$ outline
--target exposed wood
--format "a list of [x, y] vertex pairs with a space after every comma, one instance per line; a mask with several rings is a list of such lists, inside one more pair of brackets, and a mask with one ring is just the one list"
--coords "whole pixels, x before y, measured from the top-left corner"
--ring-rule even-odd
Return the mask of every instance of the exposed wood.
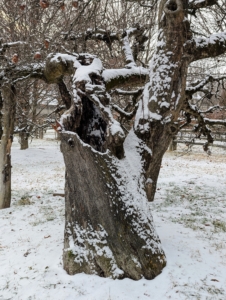
[[[106, 277], [121, 278], [127, 277], [136, 280], [142, 278], [152, 279], [159, 274], [164, 267], [166, 263], [164, 254], [161, 248], [159, 239], [154, 230], [151, 217], [145, 218], [141, 211], [133, 206], [131, 191], [126, 189], [123, 182], [119, 185], [116, 179], [121, 175], [117, 173], [117, 161], [107, 153], [103, 154], [92, 149], [89, 145], [85, 145], [75, 134], [62, 133], [61, 150], [63, 154], [66, 167], [66, 174], [65, 197], [66, 203], [65, 238], [63, 259], [64, 265], [64, 269], [70, 274], [75, 274], [80, 272], [84, 272], [88, 274], [95, 274]], [[125, 204], [129, 201], [130, 205]]]

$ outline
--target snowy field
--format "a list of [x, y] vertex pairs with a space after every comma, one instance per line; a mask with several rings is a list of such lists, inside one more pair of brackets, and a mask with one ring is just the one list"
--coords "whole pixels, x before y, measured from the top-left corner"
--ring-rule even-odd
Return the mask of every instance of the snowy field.
[[214, 148], [212, 156], [208, 156], [199, 148], [184, 156], [182, 152], [172, 153], [166, 153], [162, 166], [155, 203], [151, 203], [156, 227], [164, 248], [167, 258], [167, 265], [162, 274], [152, 281], [145, 280], [133, 281], [128, 279], [120, 280], [115, 280], [82, 274], [68, 276], [62, 267], [62, 259], [64, 220], [64, 198], [52, 194], [56, 192], [63, 192], [64, 186], [64, 165], [59, 143], [49, 135], [43, 141], [34, 139], [29, 149], [24, 151], [19, 150], [19, 145], [15, 139], [12, 152], [13, 171], [12, 186], [12, 208], [0, 210], [0, 300], [30, 300], [34, 299], [45, 300], [126, 300], [145, 299], [159, 300], [170, 299], [174, 300], [193, 299], [226, 299], [226, 151]]

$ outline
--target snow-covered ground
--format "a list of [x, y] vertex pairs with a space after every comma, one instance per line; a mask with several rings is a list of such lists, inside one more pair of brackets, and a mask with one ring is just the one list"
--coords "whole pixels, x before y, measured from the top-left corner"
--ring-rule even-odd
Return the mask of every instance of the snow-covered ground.
[[12, 204], [11, 208], [0, 211], [0, 300], [12, 299], [25, 300], [29, 299], [74, 300], [126, 300], [203, 299], [226, 299], [226, 151], [214, 149], [214, 153], [209, 157], [198, 148], [188, 155], [184, 155], [180, 152], [166, 154], [163, 161], [155, 203], [151, 203], [155, 223], [167, 257], [167, 266], [158, 277], [151, 281], [145, 280], [133, 281], [128, 279], [120, 280], [115, 280], [82, 274], [68, 276], [62, 267], [62, 259], [64, 220], [64, 199], [59, 196], [53, 196], [54, 192], [63, 192], [64, 186], [64, 165], [59, 143], [49, 136], [44, 140], [34, 140], [27, 151], [21, 151], [17, 142], [13, 144], [12, 157], [13, 165]]

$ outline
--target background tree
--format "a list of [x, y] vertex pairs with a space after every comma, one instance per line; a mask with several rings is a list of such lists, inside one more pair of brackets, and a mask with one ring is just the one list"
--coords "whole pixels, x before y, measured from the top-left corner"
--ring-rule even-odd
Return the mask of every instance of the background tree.
[[[133, 279], [146, 278], [151, 279], [160, 273], [166, 263], [165, 256], [154, 228], [150, 212], [146, 200], [153, 201], [162, 158], [173, 137], [194, 118], [197, 122], [196, 131], [206, 136], [208, 141], [206, 148], [213, 142], [209, 126], [225, 125], [225, 121], [211, 120], [202, 112], [192, 104], [192, 97], [210, 83], [222, 81], [224, 77], [207, 76], [203, 79], [192, 82], [188, 80], [189, 66], [199, 60], [217, 57], [224, 54], [226, 50], [226, 32], [210, 33], [205, 38], [203, 31], [214, 27], [200, 28], [197, 24], [195, 18], [202, 19], [201, 11], [211, 8], [222, 13], [223, 3], [215, 0], [191, 1], [183, 0], [130, 1], [113, 2], [81, 1], [76, 13], [67, 14], [64, 7], [65, 17], [57, 19], [57, 7], [62, 10], [62, 3], [54, 2], [46, 3], [44, 18], [38, 22], [49, 20], [46, 27], [41, 23], [39, 28], [48, 28], [53, 18], [56, 22], [48, 33], [49, 39], [55, 37], [55, 42], [45, 50], [46, 55], [56, 49], [58, 53], [51, 53], [38, 63], [30, 63], [27, 57], [32, 53], [27, 50], [25, 55], [21, 57], [21, 64], [11, 66], [6, 64], [1, 80], [4, 113], [8, 104], [12, 105], [15, 93], [13, 86], [17, 79], [39, 78], [49, 84], [56, 84], [67, 109], [60, 120], [61, 138], [61, 149], [63, 153], [66, 167], [66, 184], [65, 189], [66, 205], [65, 238], [63, 259], [65, 270], [70, 274], [81, 272], [117, 278], [129, 277]], [[148, 14], [153, 21], [158, 11], [156, 36], [150, 33], [150, 26], [143, 23], [142, 11]], [[1, 149], [6, 149], [3, 156], [9, 159], [7, 148], [11, 131], [10, 124], [5, 123], [4, 130], [8, 139], [1, 144]], [[2, 186], [7, 182], [9, 163], [5, 163], [0, 165], [3, 170]], [[153, 37], [156, 37], [155, 50], [147, 55], [143, 53], [144, 45], [153, 45]], [[25, 41], [15, 43], [4, 43], [1, 52], [5, 54], [7, 48], [20, 45], [25, 46]], [[114, 111], [120, 120], [127, 119], [131, 120], [123, 127], [113, 116]], [[122, 108], [114, 102], [115, 95], [125, 96], [119, 104], [126, 106]], [[106, 69], [105, 65], [111, 63], [110, 58], [115, 60], [114, 68]], [[152, 56], [149, 69], [146, 65], [148, 55]], [[106, 22], [101, 18], [103, 14], [109, 16]], [[138, 17], [135, 24], [132, 15], [136, 13]], [[195, 23], [200, 36], [194, 30]], [[9, 119], [4, 114], [4, 123]], [[66, 29], [62, 32], [60, 26]], [[119, 49], [121, 56], [119, 60]]]
[[52, 126], [55, 122], [56, 118], [60, 118], [60, 112], [66, 107], [62, 103], [59, 93], [53, 86], [49, 85], [42, 81], [35, 79], [37, 80], [24, 81], [17, 84], [16, 107], [16, 120], [15, 125], [14, 134], [18, 133], [18, 140], [21, 146], [21, 150], [27, 149], [29, 145], [29, 140], [32, 140], [33, 137], [39, 138], [43, 138], [44, 132], [47, 128]]

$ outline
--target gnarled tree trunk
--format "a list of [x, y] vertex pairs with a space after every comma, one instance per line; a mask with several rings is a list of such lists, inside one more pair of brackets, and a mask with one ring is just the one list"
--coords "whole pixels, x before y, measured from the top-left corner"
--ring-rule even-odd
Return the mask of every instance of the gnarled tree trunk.
[[[185, 97], [187, 69], [192, 57], [185, 54], [184, 45], [191, 35], [182, 0], [162, 0], [159, 7], [159, 32], [156, 52], [152, 59], [150, 81], [146, 86], [136, 114], [134, 129], [136, 134], [140, 141], [133, 145], [133, 149], [138, 149], [141, 156], [140, 164], [139, 181], [135, 174], [132, 178], [133, 171], [128, 161], [128, 153], [125, 145], [131, 143], [120, 141], [122, 151], [118, 153], [114, 147], [109, 147], [109, 139], [105, 133], [106, 142], [105, 146], [113, 152], [117, 157], [122, 158], [125, 150], [125, 158], [120, 160], [105, 154], [94, 151], [90, 146], [81, 142], [77, 135], [62, 132], [62, 149], [66, 166], [66, 219], [65, 234], [64, 267], [70, 275], [79, 272], [95, 273], [101, 276], [126, 277], [137, 279], [143, 277], [151, 279], [160, 273], [165, 264], [165, 258], [160, 246], [160, 242], [152, 226], [150, 215], [145, 215], [145, 200], [153, 201], [154, 197], [162, 159], [173, 137], [179, 130], [178, 118], [184, 102]], [[86, 137], [88, 132], [85, 127], [90, 128], [89, 122], [85, 112], [84, 101], [76, 100], [79, 106], [82, 118], [76, 118], [80, 124], [83, 134], [79, 134], [79, 130], [75, 129], [83, 141], [91, 145]], [[85, 94], [91, 94], [101, 88], [101, 80], [89, 82], [87, 90], [87, 82], [79, 82], [79, 77], [75, 81], [77, 85]], [[103, 98], [97, 92], [95, 96], [87, 96], [96, 104], [98, 98], [103, 103]], [[107, 124], [112, 122], [101, 113]], [[89, 114], [90, 121], [94, 115]], [[126, 139], [131, 139], [131, 133]], [[134, 158], [138, 155], [134, 151]]]
[[0, 188], [0, 209], [10, 207], [11, 199], [11, 146], [13, 139], [14, 122], [15, 114], [15, 98], [14, 100], [15, 91], [13, 87], [10, 83], [4, 83], [2, 90], [3, 106], [2, 110], [3, 114], [2, 121], [3, 133], [1, 137], [0, 150]]
[[63, 259], [64, 263], [64, 269], [70, 274], [84, 272], [88, 274], [96, 274], [100, 276], [118, 278], [128, 277], [136, 280], [142, 278], [152, 279], [160, 273], [166, 264], [165, 256], [154, 228], [151, 214], [147, 206], [146, 196], [142, 186], [142, 176], [138, 169], [132, 170], [130, 163], [137, 159], [140, 163], [141, 159], [136, 149], [140, 148], [138, 139], [132, 131], [127, 138], [126, 144], [133, 144], [134, 148], [130, 149], [125, 148], [125, 159], [119, 160], [108, 153], [100, 153], [94, 150], [91, 146], [84, 144], [76, 134], [64, 132], [61, 138], [61, 149], [63, 153], [66, 167], [66, 184], [65, 188], [66, 208], [65, 239]]

